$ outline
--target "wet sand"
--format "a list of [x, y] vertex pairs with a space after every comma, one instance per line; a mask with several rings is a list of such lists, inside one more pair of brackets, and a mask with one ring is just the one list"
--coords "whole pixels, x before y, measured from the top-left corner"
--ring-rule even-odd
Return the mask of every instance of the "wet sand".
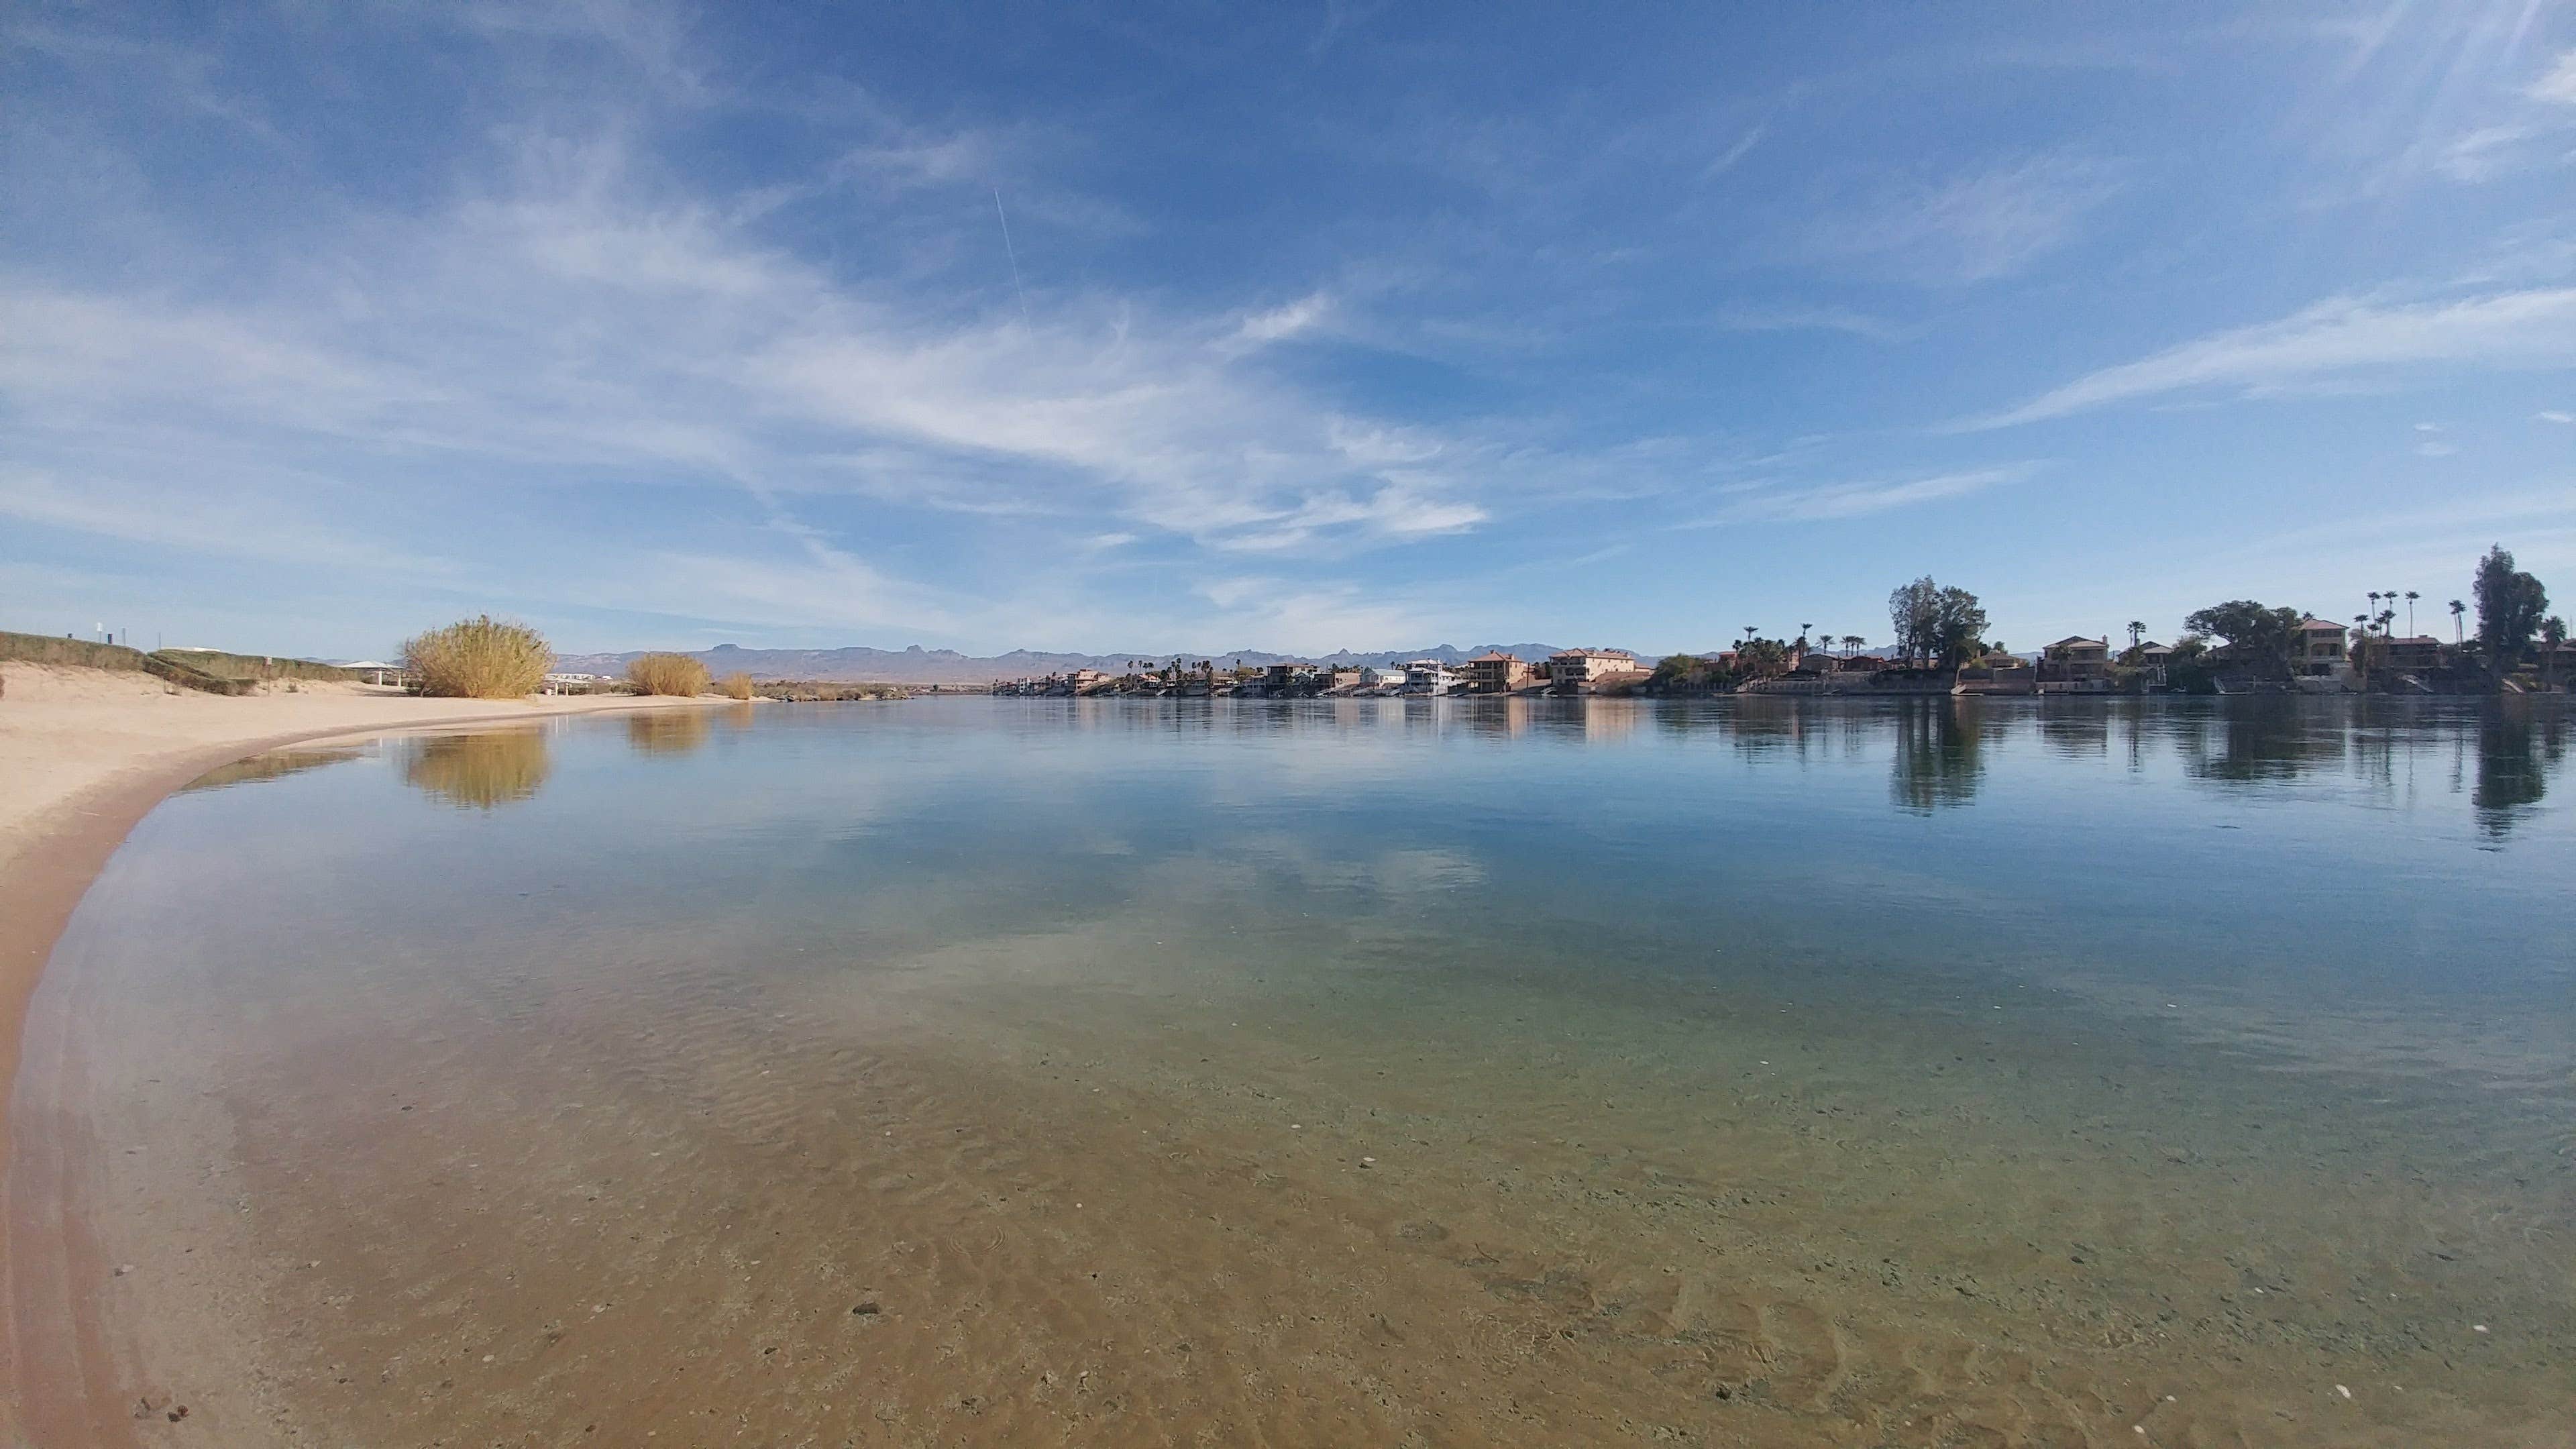
[[[295, 691], [222, 698], [180, 690], [145, 675], [11, 662], [4, 666], [8, 690], [0, 699], [0, 1084], [17, 1080], [26, 1007], [60, 932], [85, 890], [137, 821], [170, 792], [229, 761], [299, 741], [361, 737], [426, 726], [548, 718], [609, 710], [702, 709], [707, 702], [605, 697], [548, 697], [513, 704], [413, 698], [390, 688], [302, 683]], [[0, 1181], [0, 1215], [9, 1244], [0, 1264], [0, 1301], [8, 1303], [5, 1335], [0, 1333], [0, 1430], [28, 1443], [123, 1442], [72, 1427], [86, 1415], [78, 1372], [67, 1371], [67, 1358], [102, 1353], [97, 1326], [86, 1314], [63, 1315], [79, 1306], [71, 1263], [86, 1239], [83, 1227], [45, 1211], [51, 1190], [12, 1171]], [[0, 1161], [16, 1161], [10, 1134], [15, 1113], [0, 1109]]]

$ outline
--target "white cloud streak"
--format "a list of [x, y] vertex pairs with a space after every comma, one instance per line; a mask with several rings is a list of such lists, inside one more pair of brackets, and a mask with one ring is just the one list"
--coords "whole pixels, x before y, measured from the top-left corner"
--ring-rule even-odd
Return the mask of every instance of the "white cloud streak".
[[1958, 425], [1963, 430], [1992, 429], [2055, 419], [2110, 405], [2205, 389], [2228, 389], [2240, 395], [2280, 392], [2364, 372], [2435, 366], [2538, 368], [2576, 364], [2576, 288], [2524, 290], [2452, 302], [2384, 306], [2344, 299], [2326, 301], [2280, 321], [2223, 332], [2132, 362], [2095, 372], [2008, 410]]
[[1898, 274], [1925, 281], [1964, 284], [1992, 281], [2019, 273], [2078, 237], [2091, 215], [2122, 189], [2115, 166], [2077, 154], [2046, 154], [1955, 173], [1936, 180], [1912, 180], [1885, 186], [1864, 200], [1804, 229], [1797, 250], [1829, 258], [1870, 258]]
[[2557, 56], [2553, 68], [2530, 87], [2528, 94], [2532, 99], [2549, 104], [2576, 106], [2576, 49], [2570, 49]]
[[2029, 478], [2039, 465], [2024, 463], [1905, 479], [1858, 481], [1748, 491], [1739, 500], [1715, 514], [1680, 525], [1687, 529], [1750, 523], [1807, 523], [1845, 520], [1972, 495]]
[[261, 297], [221, 304], [0, 282], [0, 391], [29, 409], [58, 442], [132, 437], [145, 423], [227, 437], [331, 437], [385, 453], [450, 452], [502, 463], [656, 471], [667, 481], [715, 481], [772, 496], [849, 487], [850, 472], [872, 472], [877, 497], [1000, 513], [1051, 498], [1216, 547], [1282, 548], [1328, 533], [1395, 539], [1475, 526], [1487, 510], [1458, 496], [1483, 445], [1464, 437], [1405, 437], [1235, 364], [1240, 341], [1277, 341], [1311, 328], [1330, 306], [1320, 294], [1252, 317], [1178, 317], [1099, 297], [1056, 305], [1027, 325], [1011, 313], [959, 318], [919, 314], [753, 240], [710, 206], [644, 199], [627, 187], [614, 152], [532, 143], [513, 191], [469, 199], [421, 226], [384, 222], [315, 245], [312, 265]]

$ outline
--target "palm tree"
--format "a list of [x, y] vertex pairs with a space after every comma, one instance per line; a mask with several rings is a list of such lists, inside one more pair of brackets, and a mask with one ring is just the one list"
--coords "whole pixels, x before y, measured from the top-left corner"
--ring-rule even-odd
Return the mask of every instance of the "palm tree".
[[2146, 627], [2142, 621], [2132, 620], [2126, 626], [2131, 642], [2132, 651], [2140, 647]]
[[2455, 621], [2455, 646], [2464, 647], [2464, 625], [2463, 621], [2465, 606], [2461, 600], [2454, 598], [2448, 602], [2448, 609]]
[[2541, 683], [2544, 691], [2553, 688], [2554, 663], [2561, 646], [2565, 643], [2568, 633], [2567, 625], [2562, 617], [2553, 615], [2543, 619], [2539, 627], [2540, 637], [2546, 647], [2541, 655], [2542, 663]]
[[2379, 602], [2383, 595], [2378, 591], [2370, 591], [2367, 596], [2371, 604], [2370, 614], [2375, 615], [2379, 612]]
[[1866, 644], [1865, 637], [1854, 634], [1845, 634], [1841, 640], [1847, 656], [1858, 653], [1856, 652]]
[[2403, 596], [2408, 605], [2407, 615], [2409, 622], [2409, 630], [2410, 638], [2415, 637], [2416, 627], [2414, 617], [2414, 605], [2420, 596], [2419, 592], [2411, 589], [2405, 592]]

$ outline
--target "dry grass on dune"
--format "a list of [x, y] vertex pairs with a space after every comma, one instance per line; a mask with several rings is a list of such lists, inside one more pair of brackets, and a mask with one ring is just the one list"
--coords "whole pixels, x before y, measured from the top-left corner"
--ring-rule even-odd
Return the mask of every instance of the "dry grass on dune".
[[754, 697], [754, 684], [748, 673], [736, 672], [727, 676], [718, 683], [718, 690], [728, 697], [737, 700], [748, 701]]
[[554, 657], [549, 643], [529, 626], [484, 615], [420, 634], [402, 644], [402, 659], [423, 695], [494, 699], [521, 698], [539, 689]]
[[671, 653], [654, 653], [641, 656], [627, 665], [627, 683], [639, 693], [649, 695], [693, 696], [708, 692], [711, 685], [710, 673], [703, 663], [686, 655]]

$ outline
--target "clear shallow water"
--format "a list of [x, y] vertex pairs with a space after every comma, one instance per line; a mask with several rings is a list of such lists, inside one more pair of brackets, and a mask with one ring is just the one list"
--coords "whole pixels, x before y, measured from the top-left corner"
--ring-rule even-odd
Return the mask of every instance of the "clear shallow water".
[[1698, 1440], [1708, 1442], [2538, 1443], [2576, 1431], [2564, 1365], [2576, 1359], [2576, 840], [2563, 706], [2289, 700], [2113, 702], [1084, 702], [969, 699], [627, 718], [271, 757], [220, 773], [149, 818], [81, 909], [39, 1002], [73, 1048], [62, 1099], [102, 1144], [90, 1190], [145, 1361], [256, 1441], [284, 1426], [382, 1443], [643, 1430], [822, 1442]]

